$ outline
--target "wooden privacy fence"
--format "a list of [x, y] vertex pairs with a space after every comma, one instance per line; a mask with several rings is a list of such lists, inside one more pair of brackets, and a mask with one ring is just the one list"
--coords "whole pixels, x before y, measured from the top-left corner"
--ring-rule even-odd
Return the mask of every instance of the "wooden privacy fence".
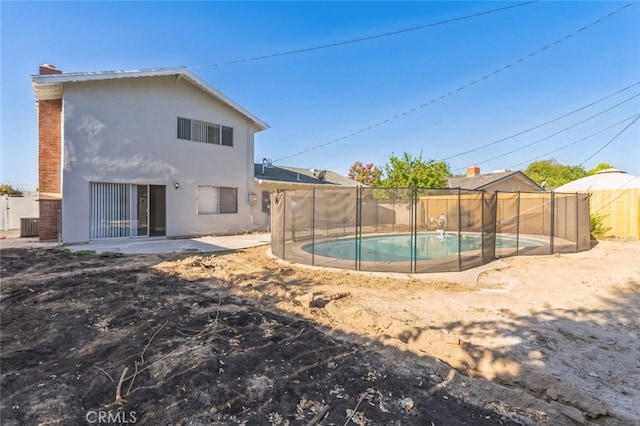
[[590, 202], [591, 213], [600, 215], [603, 219], [602, 222], [603, 226], [611, 228], [608, 234], [618, 237], [629, 238], [640, 238], [640, 188], [631, 188], [627, 189], [601, 190], [589, 191], [591, 195]]

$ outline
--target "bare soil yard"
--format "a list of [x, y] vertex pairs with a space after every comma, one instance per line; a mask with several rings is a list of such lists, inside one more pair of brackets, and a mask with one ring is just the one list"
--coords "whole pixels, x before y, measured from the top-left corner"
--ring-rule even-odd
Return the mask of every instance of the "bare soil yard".
[[640, 417], [640, 241], [600, 243], [590, 251], [571, 255], [523, 257], [502, 260], [473, 280], [373, 276], [344, 271], [324, 271], [283, 264], [267, 256], [265, 247], [217, 255], [170, 255], [124, 256], [71, 253], [57, 249], [2, 249], [0, 406], [3, 425], [70, 424], [97, 424], [100, 416], [114, 424], [184, 425], [215, 424], [279, 425], [334, 424], [434, 425], [565, 424], [639, 425]]

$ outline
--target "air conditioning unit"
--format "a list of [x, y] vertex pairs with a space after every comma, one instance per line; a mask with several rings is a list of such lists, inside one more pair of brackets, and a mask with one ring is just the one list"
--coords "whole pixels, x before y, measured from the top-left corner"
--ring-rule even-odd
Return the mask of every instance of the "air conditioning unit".
[[20, 237], [37, 237], [39, 234], [39, 218], [21, 218]]

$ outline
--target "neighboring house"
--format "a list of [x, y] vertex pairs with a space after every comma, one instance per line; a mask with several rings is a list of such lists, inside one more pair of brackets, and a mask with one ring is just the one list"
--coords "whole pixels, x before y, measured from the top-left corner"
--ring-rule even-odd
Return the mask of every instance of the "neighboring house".
[[263, 164], [255, 164], [254, 169], [255, 181], [265, 190], [273, 191], [277, 190], [296, 189], [302, 189], [313, 186], [358, 186], [362, 184], [331, 171], [327, 170], [297, 168], [288, 166], [275, 166], [268, 163]]
[[157, 236], [175, 237], [239, 232], [256, 227], [253, 213], [261, 210], [255, 193], [254, 170], [254, 134], [268, 128], [267, 124], [184, 67], [128, 71], [77, 73], [64, 74], [53, 66], [44, 65], [32, 80], [38, 111], [39, 135], [40, 239], [55, 239], [60, 228], [63, 243], [75, 243], [98, 239]]
[[361, 184], [329, 170], [309, 169], [286, 166], [276, 166], [264, 158], [263, 163], [256, 163], [254, 166], [254, 181], [257, 185], [257, 191], [261, 191], [261, 197], [262, 211], [267, 214], [264, 218], [260, 218], [260, 221], [268, 221], [270, 197], [270, 192], [285, 190], [293, 190], [310, 189], [314, 187], [321, 189], [326, 189], [340, 187], [355, 187]]
[[483, 190], [487, 192], [503, 191], [504, 192], [535, 192], [544, 191], [544, 189], [520, 171], [498, 171], [487, 174], [480, 174], [480, 168], [476, 166], [467, 168], [467, 174], [463, 177], [452, 177], [448, 178], [448, 184], [449, 188], [458, 188], [470, 190]]
[[590, 208], [591, 214], [596, 214], [602, 217], [602, 226], [611, 228], [609, 234], [613, 236], [639, 238], [640, 234], [640, 177], [632, 175], [617, 169], [605, 169], [594, 174], [568, 183], [556, 189], [557, 192], [577, 192], [590, 194]]

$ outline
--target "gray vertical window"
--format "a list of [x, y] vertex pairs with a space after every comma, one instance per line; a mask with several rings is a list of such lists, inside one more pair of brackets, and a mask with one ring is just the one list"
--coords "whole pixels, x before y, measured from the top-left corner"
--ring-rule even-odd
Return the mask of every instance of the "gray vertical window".
[[207, 143], [216, 145], [233, 146], [233, 128], [216, 124], [208, 123], [184, 118], [178, 117], [177, 126], [177, 137], [181, 139]]
[[208, 125], [208, 137], [207, 142], [209, 143], [216, 144], [220, 145], [220, 126], [216, 125]]
[[104, 183], [92, 182], [90, 187], [91, 197], [91, 227], [90, 239], [97, 239], [125, 237], [130, 237], [131, 201], [130, 185], [126, 184]]
[[220, 187], [220, 213], [237, 213], [237, 188], [230, 188]]
[[205, 123], [194, 121], [192, 121], [192, 140], [199, 142], [208, 142], [208, 127]]
[[183, 118], [178, 117], [177, 136], [180, 140], [181, 139], [191, 140], [191, 120]]
[[229, 146], [233, 146], [233, 128], [229, 127], [221, 126], [222, 136], [222, 145]]

